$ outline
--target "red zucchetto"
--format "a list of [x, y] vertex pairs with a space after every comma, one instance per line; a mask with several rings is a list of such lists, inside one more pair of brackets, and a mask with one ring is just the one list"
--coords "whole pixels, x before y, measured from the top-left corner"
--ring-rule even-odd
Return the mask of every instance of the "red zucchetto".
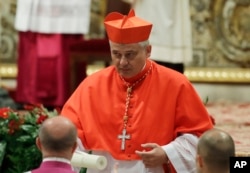
[[136, 43], [148, 40], [152, 27], [152, 23], [146, 21], [142, 19], [135, 16], [135, 13], [133, 9], [131, 9], [128, 15], [123, 15], [117, 12], [112, 12], [107, 15], [104, 22], [107, 34], [109, 38], [112, 42], [124, 44]]

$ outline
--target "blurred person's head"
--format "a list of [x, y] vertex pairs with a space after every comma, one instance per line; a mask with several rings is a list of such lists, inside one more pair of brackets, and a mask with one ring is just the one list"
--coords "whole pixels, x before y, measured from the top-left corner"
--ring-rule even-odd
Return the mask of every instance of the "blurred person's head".
[[76, 148], [77, 144], [77, 131], [75, 126], [70, 120], [65, 117], [61, 116], [57, 116], [55, 117], [49, 118], [44, 121], [41, 126], [39, 130], [39, 134], [36, 140], [36, 142], [37, 146], [42, 153], [43, 157], [43, 158], [50, 157], [60, 157], [65, 158], [70, 160]]
[[235, 145], [232, 137], [226, 132], [222, 130], [216, 129], [211, 129], [202, 134], [200, 138], [199, 139], [197, 147], [197, 154], [196, 158], [197, 172], [200, 173], [222, 173], [227, 172], [229, 173], [230, 167], [230, 157], [235, 156]]

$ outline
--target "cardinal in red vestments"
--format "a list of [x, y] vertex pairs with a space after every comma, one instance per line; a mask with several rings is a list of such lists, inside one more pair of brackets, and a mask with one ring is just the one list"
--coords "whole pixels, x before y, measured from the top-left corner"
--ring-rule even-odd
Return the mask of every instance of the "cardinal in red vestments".
[[[199, 136], [204, 132], [213, 127], [212, 122], [201, 100], [189, 80], [183, 74], [160, 65], [150, 59], [151, 47], [148, 39], [151, 31], [152, 24], [136, 16], [132, 8], [128, 15], [123, 15], [117, 12], [113, 12], [107, 15], [104, 22], [108, 37], [110, 41], [110, 45], [112, 65], [93, 74], [84, 79], [65, 104], [62, 110], [61, 114], [71, 119], [78, 129], [79, 149], [86, 151], [92, 151], [93, 154], [102, 155], [106, 157], [108, 161], [108, 166], [102, 172], [108, 173], [112, 172], [127, 173], [144, 173], [148, 172], [159, 173], [167, 172], [190, 173], [196, 172], [195, 167], [195, 161], [196, 147]], [[88, 172], [94, 173], [100, 171], [88, 169]]]

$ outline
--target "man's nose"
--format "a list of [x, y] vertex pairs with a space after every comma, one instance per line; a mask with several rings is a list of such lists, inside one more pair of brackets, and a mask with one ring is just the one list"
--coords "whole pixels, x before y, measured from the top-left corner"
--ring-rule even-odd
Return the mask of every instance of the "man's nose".
[[127, 65], [128, 64], [128, 60], [123, 54], [120, 60], [120, 64], [123, 65]]

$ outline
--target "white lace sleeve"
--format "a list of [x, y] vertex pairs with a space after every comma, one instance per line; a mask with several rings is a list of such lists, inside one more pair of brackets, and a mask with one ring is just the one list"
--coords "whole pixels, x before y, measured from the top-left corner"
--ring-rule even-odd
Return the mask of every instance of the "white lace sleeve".
[[169, 144], [162, 147], [166, 153], [170, 161], [174, 167], [177, 172], [178, 173], [195, 173], [196, 171], [196, 165], [195, 160], [196, 152], [196, 148], [198, 141], [198, 137], [191, 134], [184, 134], [178, 137], [173, 141]]

